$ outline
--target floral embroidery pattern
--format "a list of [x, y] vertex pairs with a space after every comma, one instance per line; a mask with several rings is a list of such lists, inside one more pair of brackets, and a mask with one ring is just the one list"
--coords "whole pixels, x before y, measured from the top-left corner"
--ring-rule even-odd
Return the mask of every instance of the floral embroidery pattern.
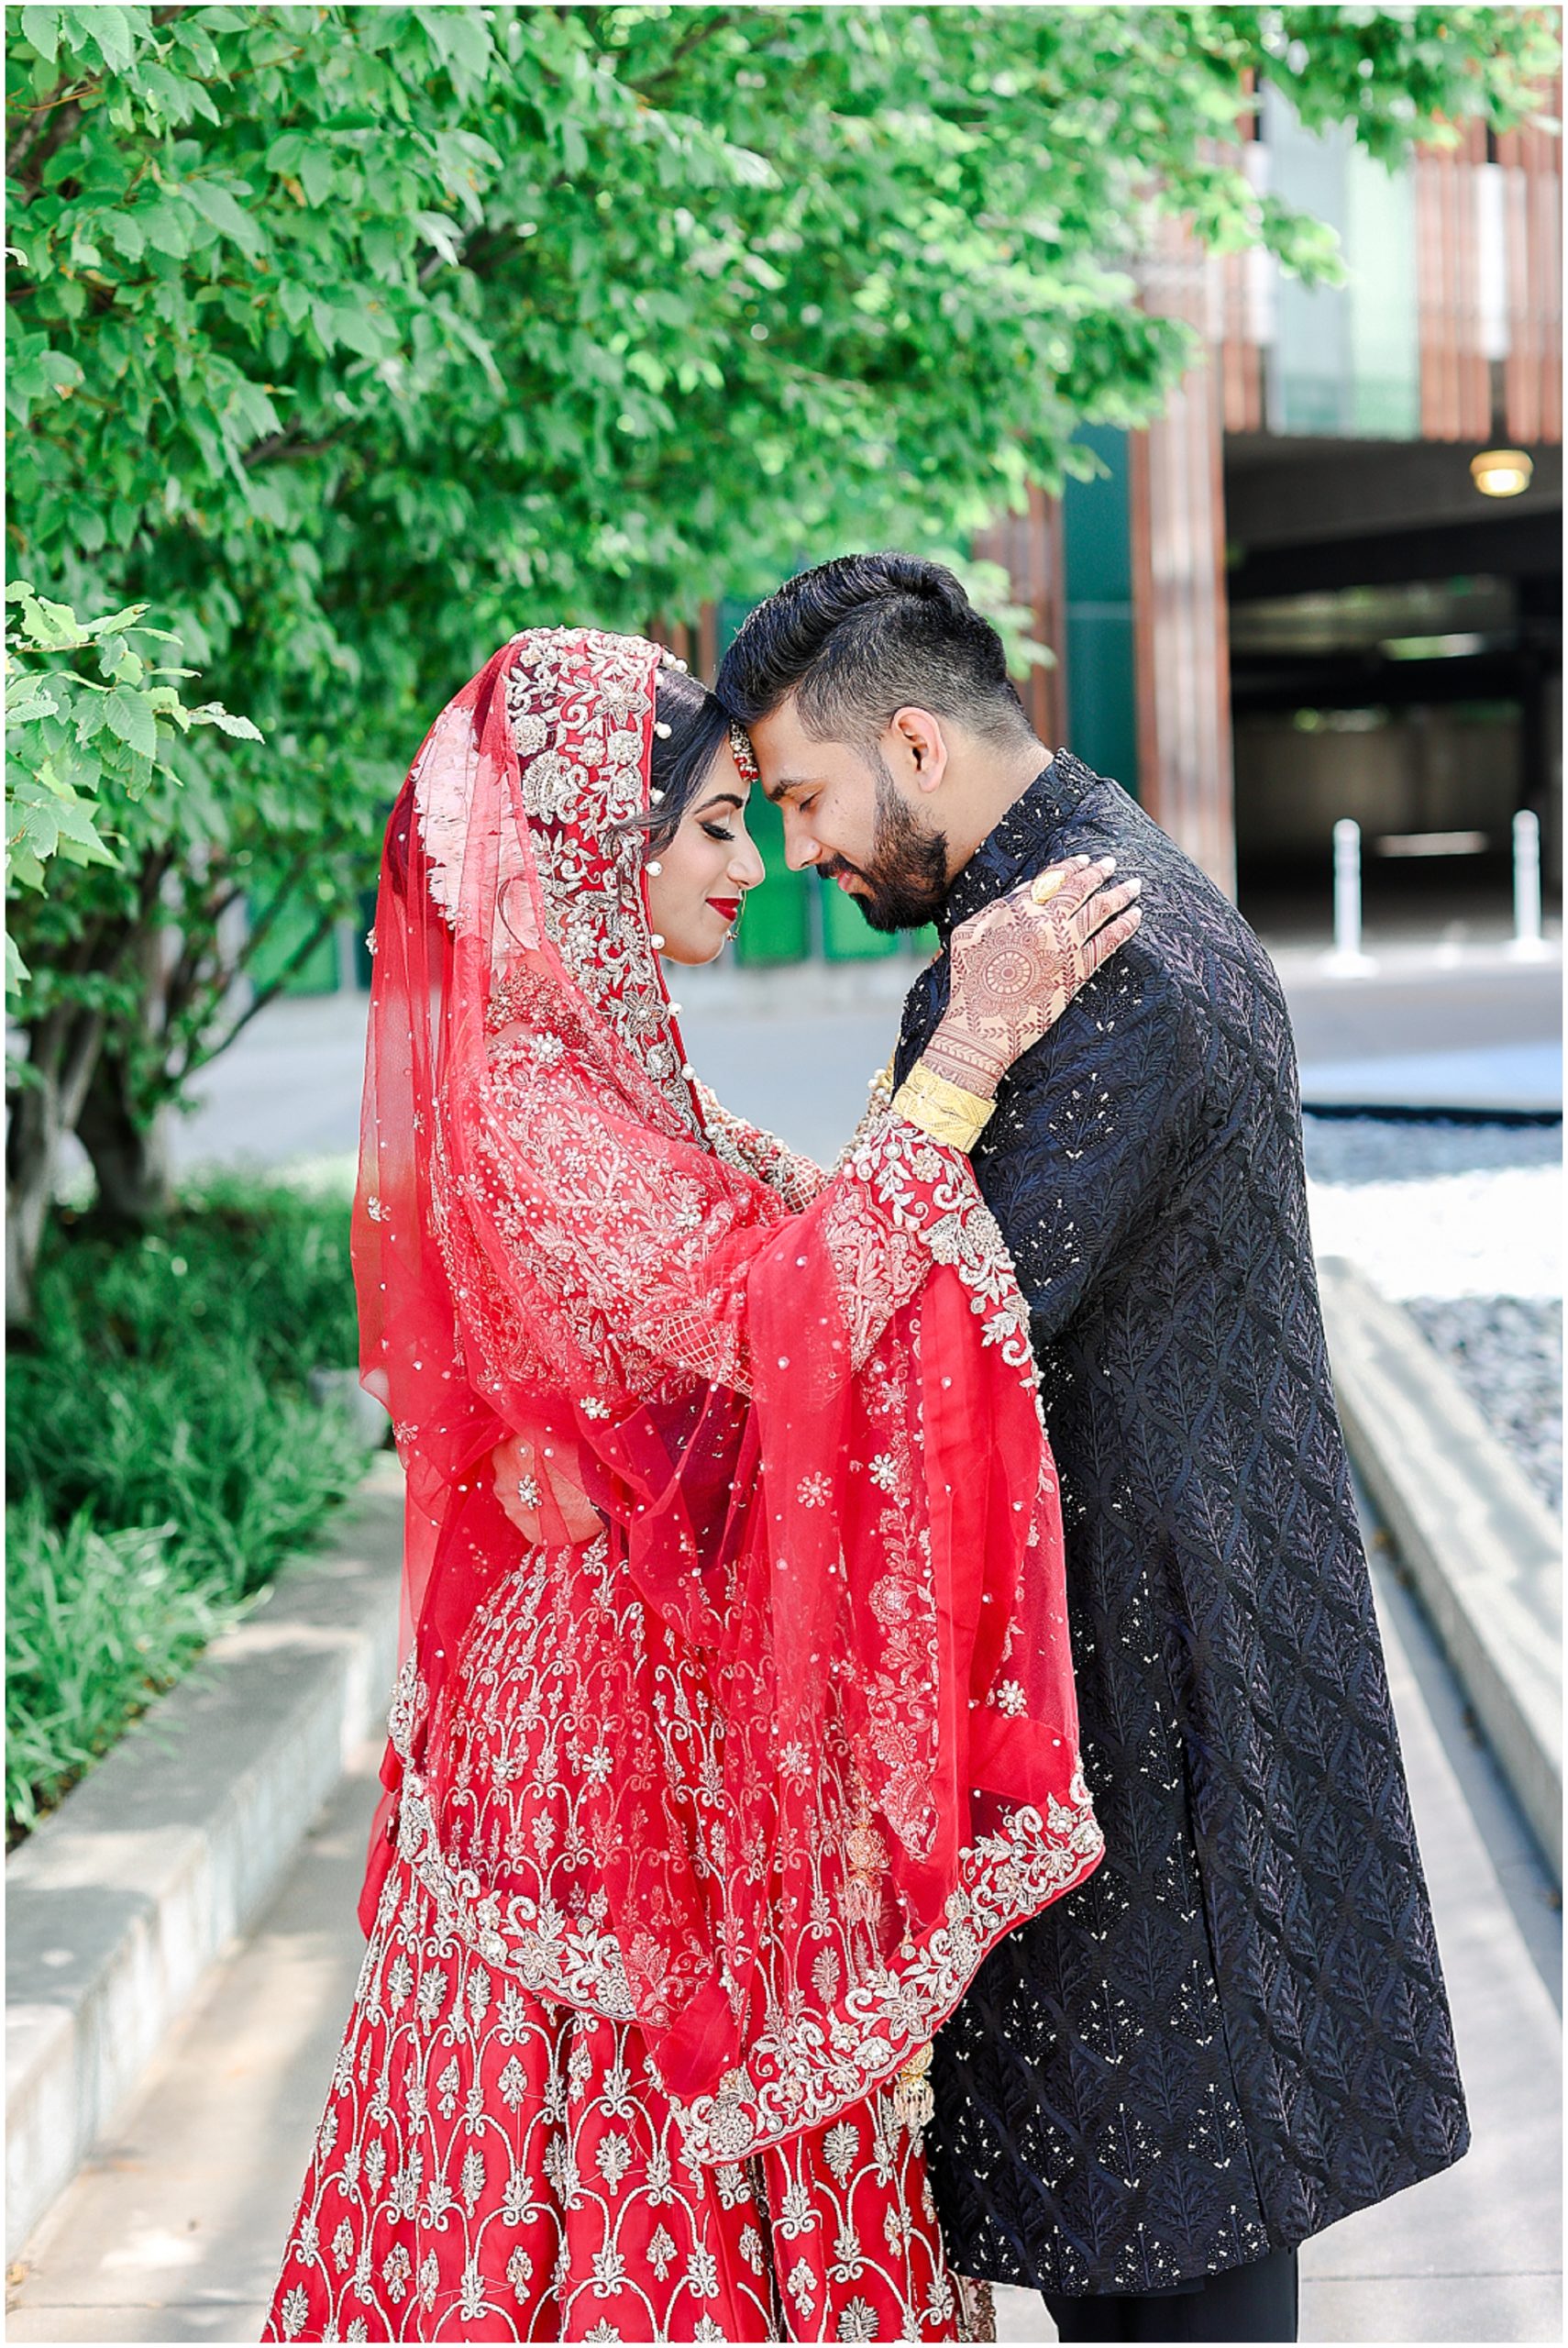
[[777, 1192], [788, 1212], [801, 1212], [817, 1197], [828, 1178], [812, 1160], [792, 1150], [773, 1135], [754, 1126], [726, 1108], [700, 1079], [694, 1086], [708, 1138], [715, 1152], [728, 1163], [756, 1177]]
[[[620, 1943], [602, 1924], [604, 1904], [574, 1781], [591, 1768], [595, 1720], [605, 1700], [588, 1624], [596, 1623], [607, 1657], [629, 1648], [645, 1656], [656, 1679], [679, 1691], [668, 1730], [679, 1750], [679, 1780], [698, 1788], [689, 1830], [700, 1863], [722, 1870], [722, 1727], [695, 1657], [643, 1608], [627, 1574], [609, 1567], [603, 1542], [569, 1552], [535, 1552], [480, 1615], [466, 1641], [448, 1711], [434, 1724], [429, 1778], [449, 1789], [438, 1800], [423, 1774], [405, 1777], [399, 1855], [425, 1897], [441, 1940], [458, 1942], [531, 1994], [627, 2021], [691, 1994], [705, 1955], [693, 1946], [690, 1974], [634, 1988]], [[834, 1864], [871, 1885], [887, 1859], [881, 1838], [867, 1824], [845, 1828], [844, 1851], [822, 1853], [816, 1872], [820, 1984], [828, 2012], [812, 2023], [794, 2016], [789, 1997], [778, 1994], [745, 2065], [731, 2071], [717, 2096], [672, 2108], [690, 2157], [701, 2164], [734, 2162], [833, 2117], [874, 2090], [923, 2048], [954, 2005], [987, 1946], [1092, 1869], [1103, 1845], [1081, 1778], [1045, 1816], [1021, 1807], [965, 1858], [964, 1881], [937, 1932], [889, 1964], [878, 1958], [832, 1894]], [[879, 1695], [883, 1738], [909, 1772], [891, 1771], [879, 1800], [888, 1822], [917, 1845], [931, 1823], [925, 1780], [912, 1762], [932, 1730], [909, 1706], [921, 1646], [933, 1634], [919, 1549], [875, 1593], [891, 1635]], [[498, 1896], [475, 1863], [499, 1845], [511, 1849], [529, 1888]]]
[[[913, 1229], [937, 1262], [952, 1266], [971, 1292], [972, 1310], [984, 1320], [985, 1343], [1000, 1346], [1003, 1358], [1017, 1367], [1032, 1391], [1037, 1377], [1029, 1339], [1029, 1315], [999, 1226], [980, 1196], [966, 1163], [889, 1110], [872, 1114], [846, 1164], [846, 1170], [869, 1184], [900, 1229]], [[958, 1164], [965, 1166], [962, 1179], [954, 1179]]]
[[399, 1866], [388, 1879], [264, 2336], [268, 2341], [749, 2342], [827, 2337], [936, 2342], [966, 2336], [957, 2281], [944, 2269], [921, 2145], [882, 2093], [837, 2121], [826, 2138], [808, 2132], [755, 2162], [702, 2167], [694, 2161], [636, 2027], [536, 1999], [447, 1929], [422, 1886]]

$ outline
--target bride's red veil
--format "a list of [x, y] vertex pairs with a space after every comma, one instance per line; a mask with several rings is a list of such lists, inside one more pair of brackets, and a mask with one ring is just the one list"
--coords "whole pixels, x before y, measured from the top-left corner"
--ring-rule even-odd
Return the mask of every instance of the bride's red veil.
[[[437, 1895], [442, 1922], [538, 1994], [635, 2019], [703, 2158], [734, 2158], [854, 2103], [930, 2040], [997, 1936], [1081, 1880], [1101, 1850], [1077, 1765], [1058, 1507], [1017, 1286], [966, 1162], [885, 1113], [804, 1213], [794, 1213], [707, 1128], [650, 936], [643, 853], [658, 649], [642, 640], [571, 630], [527, 632], [504, 646], [436, 721], [389, 823], [381, 880], [354, 1249], [366, 1384], [389, 1405], [408, 1480], [403, 1656], [365, 1912], [373, 1916], [394, 1844]], [[596, 1676], [597, 1743], [572, 1755], [573, 1819], [557, 1899], [540, 1896], [537, 1851], [452, 1852], [444, 1834], [440, 1752], [466, 1632], [525, 1556], [491, 1489], [491, 1453], [508, 1432], [521, 1432], [603, 1512], [581, 1634]], [[646, 1617], [689, 1654], [684, 1695], [664, 1682], [632, 1623]]]

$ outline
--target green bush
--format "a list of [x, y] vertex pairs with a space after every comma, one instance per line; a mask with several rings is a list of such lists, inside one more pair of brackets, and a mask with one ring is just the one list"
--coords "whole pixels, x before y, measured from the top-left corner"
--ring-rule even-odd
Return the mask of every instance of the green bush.
[[288, 1556], [307, 1545], [363, 1470], [363, 1451], [340, 1413], [314, 1405], [304, 1384], [311, 1368], [353, 1363], [357, 1346], [345, 1202], [227, 1180], [184, 1199], [161, 1233], [115, 1245], [68, 1213], [41, 1266], [36, 1344], [12, 1357], [6, 1383], [11, 1504], [7, 1512], [7, 1830], [24, 1833], [271, 1578]]
[[48, 1808], [111, 1746], [138, 1710], [174, 1681], [209, 1640], [237, 1619], [245, 1607], [219, 1578], [187, 1579], [190, 1558], [178, 1542], [174, 1524], [103, 1534], [95, 1531], [89, 1512], [81, 1511], [62, 1531], [52, 1527], [37, 1500], [27, 1500], [8, 1512], [6, 1572], [6, 1803], [8, 1841], [31, 1829]]

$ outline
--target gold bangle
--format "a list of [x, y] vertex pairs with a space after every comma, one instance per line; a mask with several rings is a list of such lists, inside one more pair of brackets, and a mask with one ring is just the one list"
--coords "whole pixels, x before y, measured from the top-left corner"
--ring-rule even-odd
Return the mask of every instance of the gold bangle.
[[995, 1102], [959, 1087], [922, 1062], [917, 1062], [892, 1099], [893, 1111], [927, 1132], [933, 1139], [968, 1152], [994, 1112]]

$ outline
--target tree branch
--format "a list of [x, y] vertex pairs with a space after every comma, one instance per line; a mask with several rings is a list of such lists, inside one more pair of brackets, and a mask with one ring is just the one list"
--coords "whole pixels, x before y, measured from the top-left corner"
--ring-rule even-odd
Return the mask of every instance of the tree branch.
[[258, 442], [240, 460], [241, 465], [248, 470], [271, 461], [296, 461], [323, 453], [342, 439], [350, 428], [346, 424], [314, 441], [297, 441], [285, 433], [271, 434]]
[[248, 931], [244, 959], [248, 960], [270, 934], [284, 906], [290, 900], [293, 890], [303, 877], [311, 860], [312, 850], [302, 850], [288, 869], [281, 886], [265, 913]]
[[657, 72], [642, 81], [633, 79], [627, 84], [645, 97], [675, 77], [690, 53], [720, 31], [737, 21], [738, 11], [726, 9], [699, 12], [697, 20], [674, 46]]
[[264, 988], [254, 991], [251, 1002], [221, 1038], [205, 1047], [193, 1046], [179, 1076], [182, 1082], [229, 1047], [253, 1018], [278, 996], [295, 969], [300, 969], [332, 929], [338, 916], [331, 912], [324, 916], [285, 961], [272, 980]]
[[[7, 147], [6, 166], [8, 176], [17, 177], [29, 158], [33, 158], [30, 183], [24, 187], [26, 196], [36, 193], [47, 163], [80, 123], [82, 116], [81, 96], [97, 88], [101, 77], [91, 77], [30, 110], [28, 118]], [[42, 151], [34, 155], [41, 144]]]

